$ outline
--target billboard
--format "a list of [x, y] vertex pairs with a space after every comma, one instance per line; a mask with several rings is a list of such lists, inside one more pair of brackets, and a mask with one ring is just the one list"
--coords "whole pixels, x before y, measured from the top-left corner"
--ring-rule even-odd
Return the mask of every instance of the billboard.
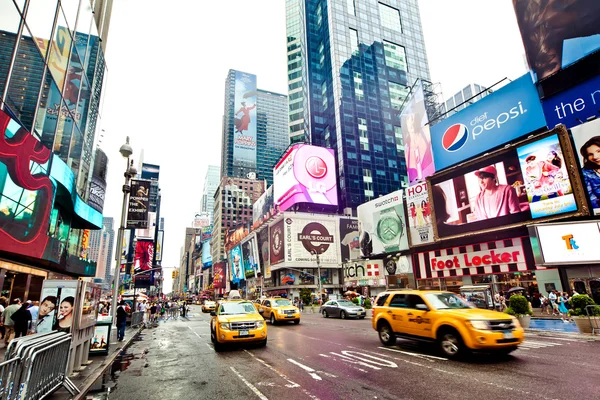
[[427, 186], [427, 183], [419, 183], [406, 189], [406, 204], [408, 216], [408, 220], [410, 241], [412, 245], [418, 245], [430, 243], [434, 241], [432, 218]]
[[254, 238], [250, 238], [250, 239], [241, 244], [242, 252], [242, 256], [244, 268], [244, 273], [246, 278], [250, 278], [255, 277], [255, 272], [260, 272], [258, 265], [256, 256]]
[[236, 283], [240, 282], [240, 281], [245, 279], [245, 278], [241, 246], [239, 245], [231, 249], [229, 256], [229, 260], [231, 267], [231, 282]]
[[536, 88], [529, 74], [525, 74], [500, 89], [431, 127], [431, 140], [436, 169], [441, 170], [469, 159], [546, 126], [544, 115]]
[[201, 212], [195, 214], [194, 219], [192, 222], [192, 228], [197, 229], [198, 229], [209, 226], [211, 223], [210, 218], [210, 214], [207, 212]]
[[548, 128], [552, 128], [558, 124], [563, 124], [568, 128], [579, 125], [589, 117], [597, 115], [598, 107], [600, 103], [600, 75], [554, 95], [543, 99], [542, 104]]
[[274, 185], [274, 201], [279, 207], [279, 211], [284, 211], [299, 203], [308, 203], [338, 206], [336, 165], [334, 153], [332, 149], [302, 144], [293, 145], [276, 165], [274, 169], [273, 179]]
[[269, 253], [270, 265], [272, 266], [284, 261], [284, 234], [283, 219], [282, 219], [269, 227]]
[[532, 218], [536, 218], [560, 214], [573, 211], [578, 211], [573, 191], [564, 160], [564, 156], [557, 135], [553, 135], [518, 148], [517, 153], [525, 182], [525, 189], [527, 193]]
[[404, 145], [404, 153], [409, 184], [413, 184], [418, 181], [421, 181], [435, 172], [435, 168], [431, 146], [431, 140], [429, 122], [425, 106], [422, 82], [420, 80], [414, 91], [412, 96], [402, 111], [400, 118]]
[[269, 256], [269, 229], [262, 229], [257, 235], [257, 240], [259, 267], [263, 270], [263, 274], [266, 279], [271, 277], [270, 263]]
[[208, 268], [213, 265], [212, 264], [212, 259], [210, 246], [210, 242], [204, 242], [202, 245], [202, 254], [201, 258], [203, 269]]
[[234, 120], [233, 147], [233, 165], [254, 168], [256, 167], [256, 139], [257, 113], [256, 109], [257, 97], [257, 91], [256, 76], [245, 72], [235, 71], [235, 86], [234, 107], [235, 111]]
[[352, 261], [360, 258], [360, 239], [358, 227], [358, 219], [354, 218], [340, 218], [339, 223], [339, 233], [341, 253], [341, 258], [342, 262]]
[[149, 203], [150, 181], [132, 180], [131, 183], [131, 194], [130, 192], [127, 220], [127, 228], [146, 229], [148, 228], [148, 211]]
[[299, 214], [284, 213], [285, 231], [285, 261], [290, 265], [309, 267], [313, 267], [317, 266], [317, 253], [319, 256], [319, 262], [322, 267], [337, 267], [340, 263], [339, 256], [340, 252], [339, 248], [338, 223], [338, 218], [321, 215]]
[[129, 258], [130, 247], [131, 235], [131, 230], [126, 229], [122, 231], [122, 244], [121, 248], [122, 248], [120, 260], [120, 264], [126, 264]]
[[591, 263], [595, 264], [600, 263], [600, 253], [597, 249], [600, 242], [600, 227], [598, 222], [587, 221], [579, 223], [553, 224], [534, 225], [535, 231], [541, 251], [541, 258], [540, 263], [544, 265], [551, 265]]
[[160, 167], [159, 165], [144, 163], [142, 164], [141, 177], [143, 179], [152, 180], [159, 181]]
[[600, 215], [600, 120], [595, 120], [572, 128], [571, 131], [578, 157], [577, 156], [584, 183], [584, 187], [589, 199], [591, 207], [595, 215]]
[[253, 203], [253, 224], [259, 221], [259, 222], [269, 218], [274, 214], [274, 205], [273, 188], [273, 184]]
[[157, 232], [157, 238], [155, 251], [156, 253], [156, 261], [161, 261], [162, 259], [162, 252], [164, 236], [164, 232], [165, 231], [161, 230]]
[[403, 191], [399, 190], [363, 204], [357, 207], [360, 238], [360, 253], [361, 257], [368, 258], [374, 255], [401, 251], [408, 249], [408, 243], [403, 200]]
[[136, 273], [149, 270], [153, 268], [154, 243], [152, 240], [148, 240], [138, 239], [136, 245], [135, 253], [134, 258], [134, 272]]
[[101, 212], [103, 211], [106, 189], [106, 183], [100, 178], [96, 176], [92, 176], [90, 184], [90, 190], [88, 202], [89, 206], [98, 211]]
[[212, 224], [201, 228], [200, 241], [202, 243], [208, 241], [212, 238], [213, 225]]
[[514, 7], [529, 66], [540, 80], [547, 77], [572, 64], [578, 60], [600, 49], [600, 3], [596, 0], [573, 0], [563, 1], [553, 0], [547, 1], [513, 0]]
[[224, 289], [226, 286], [226, 278], [227, 280], [226, 272], [227, 270], [225, 262], [220, 262], [213, 265], [213, 287], [216, 289]]

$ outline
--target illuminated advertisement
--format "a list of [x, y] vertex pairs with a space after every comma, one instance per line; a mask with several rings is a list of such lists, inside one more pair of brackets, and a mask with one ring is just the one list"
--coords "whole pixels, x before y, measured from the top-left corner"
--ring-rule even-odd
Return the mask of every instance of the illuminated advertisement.
[[259, 221], [268, 220], [274, 213], [274, 203], [273, 184], [254, 202], [253, 207], [253, 224]]
[[106, 183], [102, 181], [99, 177], [93, 176], [90, 185], [90, 191], [89, 195], [88, 204], [97, 211], [102, 212], [104, 204], [106, 187]]
[[254, 239], [252, 238], [241, 244], [243, 264], [244, 268], [244, 273], [246, 278], [251, 278], [255, 276], [255, 271], [258, 267], [256, 260], [257, 260], [254, 249]]
[[273, 224], [269, 229], [269, 253], [270, 265], [273, 266], [283, 261], [284, 261], [284, 226], [283, 219]]
[[127, 228], [146, 229], [148, 228], [148, 211], [149, 203], [150, 181], [132, 180], [131, 183], [131, 193], [129, 197], [129, 203], [127, 217]]
[[202, 245], [202, 255], [201, 259], [203, 268], [204, 269], [208, 268], [212, 266], [212, 258], [210, 248], [210, 243], [205, 241]]
[[124, 264], [128, 262], [130, 248], [131, 230], [123, 230], [122, 233], [122, 251], [120, 259], [120, 264]]
[[235, 77], [234, 118], [233, 149], [233, 165], [252, 168], [256, 168], [256, 132], [257, 112], [256, 108], [257, 98], [257, 91], [256, 76], [245, 72], [236, 71]]
[[269, 233], [268, 229], [263, 229], [258, 233], [257, 237], [257, 241], [259, 265], [263, 272], [265, 278], [271, 278], [271, 273], [269, 255]]
[[339, 223], [339, 231], [340, 243], [342, 262], [346, 262], [348, 261], [360, 259], [360, 240], [358, 226], [358, 220], [355, 218], [340, 218]]
[[213, 287], [216, 289], [221, 289], [226, 287], [226, 278], [227, 280], [226, 272], [227, 270], [225, 262], [220, 262], [213, 265]]
[[154, 244], [152, 240], [147, 240], [137, 239], [134, 260], [134, 269], [135, 273], [146, 271], [152, 269], [153, 263], [154, 248]]
[[337, 218], [323, 215], [299, 214], [284, 213], [285, 239], [285, 261], [290, 265], [309, 267], [314, 267], [317, 263], [317, 255], [321, 266], [330, 267], [337, 267], [340, 263], [339, 257], [340, 253], [339, 237], [337, 233], [338, 229], [337, 224], [339, 223]]
[[142, 179], [159, 181], [160, 170], [160, 166], [158, 165], [157, 165], [145, 163], [142, 164], [141, 177]]
[[[575, 223], [534, 225], [534, 230], [537, 237], [541, 251], [541, 255], [536, 254], [536, 260], [542, 265], [557, 265], [566, 264], [569, 266], [575, 264], [590, 263], [595, 264], [600, 263], [600, 252], [598, 252], [598, 245], [600, 242], [600, 227], [598, 222], [588, 221]], [[541, 256], [541, 260], [537, 259], [540, 255]]]
[[157, 234], [156, 246], [155, 250], [156, 254], [156, 261], [161, 261], [162, 259], [162, 253], [164, 236], [164, 232], [163, 230], [159, 230]]
[[370, 257], [374, 255], [400, 251], [408, 249], [408, 243], [403, 200], [403, 190], [397, 191], [360, 205], [357, 209], [360, 239], [360, 251], [361, 257], [366, 258]]
[[310, 145], [298, 144], [291, 147], [274, 168], [274, 200], [280, 211], [284, 211], [299, 203], [310, 203], [337, 206], [337, 181], [334, 152], [330, 149]]
[[525, 187], [530, 205], [531, 218], [536, 218], [554, 215], [578, 210], [575, 200], [571, 183], [567, 172], [561, 147], [557, 135], [553, 135], [518, 148], [517, 152], [522, 172], [525, 179]]
[[600, 215], [600, 118], [578, 126], [571, 129], [572, 136], [578, 153], [577, 156], [583, 178], [584, 184], [591, 206], [595, 215]]
[[77, 314], [82, 311], [77, 306], [77, 293], [79, 284], [79, 280], [44, 280], [40, 297], [40, 304], [36, 329], [36, 333], [46, 333], [55, 330], [61, 332], [70, 333], [75, 321], [81, 317]]
[[406, 204], [408, 216], [408, 220], [410, 241], [412, 245], [418, 245], [434, 242], [431, 208], [429, 202], [428, 191], [426, 183], [420, 183], [406, 189]]
[[431, 146], [431, 140], [428, 121], [429, 122], [425, 106], [422, 82], [420, 80], [412, 96], [402, 111], [400, 118], [404, 145], [404, 153], [406, 164], [408, 179], [411, 185], [418, 181], [421, 181], [435, 172], [435, 168]]
[[542, 79], [553, 74], [586, 56], [600, 49], [600, 3], [596, 0], [572, 0], [566, 1], [552, 0], [542, 1], [520, 0], [513, 0], [514, 7], [529, 66], [535, 73], [538, 79]]
[[231, 283], [237, 283], [245, 279], [243, 260], [242, 255], [243, 257], [241, 246], [237, 245], [231, 250], [229, 254], [229, 260], [231, 267]]
[[211, 223], [210, 225], [202, 227], [201, 230], [200, 242], [202, 243], [208, 241], [212, 238], [213, 225]]

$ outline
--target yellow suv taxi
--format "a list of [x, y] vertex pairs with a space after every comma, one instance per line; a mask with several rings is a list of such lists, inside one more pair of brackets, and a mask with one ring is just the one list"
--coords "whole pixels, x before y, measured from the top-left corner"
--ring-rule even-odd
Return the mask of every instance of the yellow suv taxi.
[[524, 332], [517, 319], [507, 314], [495, 311], [474, 308], [454, 293], [441, 291], [398, 290], [381, 293], [377, 298], [373, 308], [372, 327], [378, 331], [381, 342], [387, 346], [394, 345], [397, 337], [422, 341], [428, 341], [437, 344], [442, 354], [449, 358], [456, 358], [469, 350], [476, 351], [492, 351], [507, 354], [517, 349], [524, 339]]
[[214, 301], [209, 300], [205, 300], [201, 307], [202, 311], [203, 312], [207, 312], [214, 311], [216, 308], [216, 302]]
[[300, 310], [296, 307], [287, 299], [279, 297], [270, 298], [264, 299], [259, 307], [259, 311], [265, 320], [269, 320], [273, 326], [279, 322], [293, 321], [296, 325], [300, 323]]
[[252, 302], [241, 300], [227, 300], [220, 301], [216, 310], [211, 312], [212, 319], [210, 323], [211, 339], [216, 351], [222, 351], [227, 343], [239, 343], [254, 342], [258, 343], [261, 347], [267, 345], [267, 329], [266, 324], [263, 318], [257, 311]]

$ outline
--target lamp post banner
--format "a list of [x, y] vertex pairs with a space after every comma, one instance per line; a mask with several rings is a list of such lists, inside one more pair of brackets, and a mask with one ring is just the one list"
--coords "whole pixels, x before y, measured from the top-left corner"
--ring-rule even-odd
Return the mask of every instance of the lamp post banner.
[[136, 180], [132, 180], [131, 187], [131, 193], [129, 198], [127, 220], [127, 228], [146, 229], [148, 228], [148, 211], [149, 205], [150, 181]]

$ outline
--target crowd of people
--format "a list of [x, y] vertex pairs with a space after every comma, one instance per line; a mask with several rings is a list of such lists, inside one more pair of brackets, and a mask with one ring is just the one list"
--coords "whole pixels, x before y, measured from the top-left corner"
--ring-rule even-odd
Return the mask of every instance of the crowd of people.
[[187, 302], [167, 301], [151, 301], [144, 300], [137, 302], [136, 311], [144, 313], [144, 324], [153, 324], [157, 323], [161, 320], [165, 321], [175, 317], [175, 313], [179, 313], [182, 317], [186, 317], [188, 314], [190, 309]]

